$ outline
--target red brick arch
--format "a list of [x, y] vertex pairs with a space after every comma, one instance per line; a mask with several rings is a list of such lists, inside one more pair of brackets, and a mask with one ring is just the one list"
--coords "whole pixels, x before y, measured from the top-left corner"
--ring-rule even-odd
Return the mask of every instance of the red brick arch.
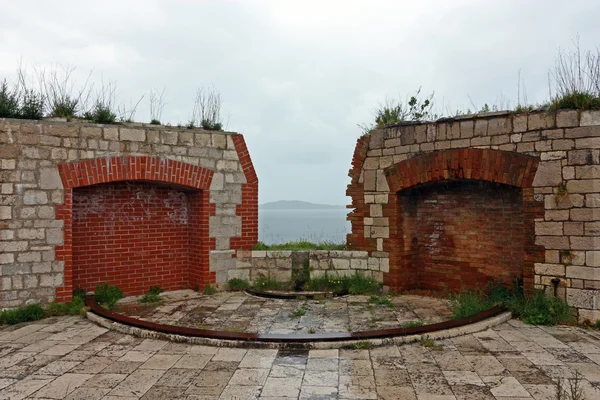
[[[190, 286], [200, 286], [215, 282], [215, 275], [209, 271], [209, 252], [214, 246], [214, 239], [210, 239], [208, 227], [209, 215], [214, 215], [214, 205], [209, 204], [209, 190], [213, 175], [213, 171], [197, 166], [173, 160], [147, 156], [122, 156], [91, 159], [58, 165], [58, 169], [64, 188], [64, 204], [57, 206], [57, 219], [64, 220], [64, 245], [56, 248], [56, 259], [64, 261], [64, 286], [56, 290], [57, 301], [69, 301], [72, 295], [74, 278], [73, 251], [73, 189], [94, 185], [128, 181], [163, 183], [195, 189], [188, 199], [190, 203], [190, 222], [194, 230], [194, 235], [190, 235], [190, 246], [195, 249], [191, 257], [188, 280]], [[143, 274], [143, 271], [131, 270], [131, 276]], [[139, 289], [132, 289], [129, 294], [138, 294]]]
[[388, 203], [383, 208], [383, 216], [389, 218], [390, 238], [383, 241], [383, 250], [390, 255], [390, 272], [384, 275], [384, 284], [396, 290], [419, 288], [415, 281], [416, 273], [412, 267], [415, 251], [411, 248], [410, 235], [405, 231], [413, 223], [406, 220], [406, 212], [399, 194], [406, 189], [422, 187], [429, 183], [459, 181], [488, 181], [520, 188], [522, 195], [524, 253], [522, 272], [525, 287], [528, 291], [533, 288], [534, 263], [543, 261], [543, 248], [535, 245], [535, 232], [534, 219], [543, 215], [543, 204], [534, 200], [532, 184], [539, 163], [537, 158], [517, 153], [486, 149], [457, 149], [445, 151], [440, 151], [414, 157], [395, 164], [384, 170], [390, 191]]

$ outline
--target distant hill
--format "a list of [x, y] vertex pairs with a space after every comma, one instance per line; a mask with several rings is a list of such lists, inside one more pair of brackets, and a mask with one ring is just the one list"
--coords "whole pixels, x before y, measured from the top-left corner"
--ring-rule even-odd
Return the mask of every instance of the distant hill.
[[296, 210], [304, 209], [302, 210], [311, 209], [336, 209], [345, 208], [345, 206], [339, 205], [331, 205], [319, 204], [301, 201], [291, 200], [282, 200], [280, 201], [265, 203], [259, 206], [260, 208], [265, 209], [282, 209], [290, 210], [298, 209]]

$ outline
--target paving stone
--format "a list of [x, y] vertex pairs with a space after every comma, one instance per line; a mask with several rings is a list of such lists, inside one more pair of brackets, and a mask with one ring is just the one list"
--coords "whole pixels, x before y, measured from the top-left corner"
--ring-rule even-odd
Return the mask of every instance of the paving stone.
[[270, 397], [287, 397], [298, 398], [300, 393], [300, 389], [302, 382], [302, 378], [293, 378], [289, 377], [283, 378], [272, 377], [268, 377], [266, 382], [261, 393], [261, 398]]
[[92, 388], [113, 388], [126, 378], [127, 374], [100, 373], [99, 373], [95, 375], [87, 381], [85, 382], [84, 386]]
[[35, 393], [35, 397], [58, 399], [64, 399], [69, 394], [83, 384], [87, 380], [94, 376], [90, 374], [79, 374], [67, 373], [60, 376], [44, 387]]
[[227, 371], [205, 371], [207, 370], [201, 372], [198, 376], [187, 389], [185, 393], [189, 395], [213, 396], [217, 397], [220, 396], [233, 374], [233, 372]]
[[80, 387], [69, 394], [64, 400], [99, 400], [103, 398], [110, 390], [110, 388], [98, 388], [84, 387]]
[[109, 395], [118, 396], [134, 396], [141, 397], [153, 386], [164, 373], [165, 372], [161, 370], [139, 369], [130, 375], [109, 392]]
[[237, 369], [228, 384], [235, 385], [259, 385], [259, 386], [264, 384], [269, 374], [269, 369], [263, 368], [241, 368]]
[[220, 399], [232, 399], [230, 400], [239, 399], [257, 399], [261, 391], [261, 386], [241, 385], [227, 385], [221, 394]]
[[475, 372], [469, 371], [442, 371], [449, 385], [453, 386], [456, 385], [464, 385], [485, 386], [484, 382], [481, 379]]
[[140, 367], [140, 369], [151, 369], [166, 370], [172, 367], [182, 356], [178, 354], [172, 355], [174, 354], [156, 354], [150, 358], [144, 363]]
[[339, 394], [340, 398], [355, 399], [377, 399], [376, 388], [374, 378], [369, 376], [339, 376]]
[[495, 381], [486, 382], [490, 387], [490, 391], [494, 396], [499, 397], [521, 397], [530, 398], [529, 392], [513, 377], [499, 377], [499, 379]]

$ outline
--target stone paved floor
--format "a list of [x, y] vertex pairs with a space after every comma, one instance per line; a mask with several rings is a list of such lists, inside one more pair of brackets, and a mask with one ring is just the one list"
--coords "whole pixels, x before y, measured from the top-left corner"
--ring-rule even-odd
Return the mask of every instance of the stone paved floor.
[[0, 328], [0, 399], [138, 399], [377, 399], [429, 399], [433, 400], [468, 399], [554, 399], [555, 383], [558, 378], [573, 378], [578, 370], [581, 377], [579, 384], [587, 400], [600, 399], [600, 337], [598, 333], [572, 327], [533, 327], [514, 320], [484, 332], [437, 342], [439, 348], [424, 347], [419, 344], [381, 347], [370, 350], [334, 350], [288, 351], [210, 347], [138, 338], [106, 330], [78, 317], [56, 317], [32, 323]]
[[[406, 295], [391, 297], [392, 307], [385, 305], [369, 303], [370, 296], [347, 296], [319, 301], [315, 300], [291, 300], [269, 299], [254, 296], [239, 292], [220, 292], [211, 296], [200, 294], [190, 290], [162, 293], [163, 303], [151, 305], [140, 305], [135, 297], [124, 299], [118, 303], [114, 311], [130, 316], [145, 320], [166, 324], [198, 328], [263, 333], [302, 333], [358, 331], [399, 327], [403, 323], [418, 321], [425, 323], [434, 323], [450, 319], [451, 313], [443, 300], [431, 297]], [[300, 309], [306, 310], [302, 317], [293, 317], [293, 312]]]

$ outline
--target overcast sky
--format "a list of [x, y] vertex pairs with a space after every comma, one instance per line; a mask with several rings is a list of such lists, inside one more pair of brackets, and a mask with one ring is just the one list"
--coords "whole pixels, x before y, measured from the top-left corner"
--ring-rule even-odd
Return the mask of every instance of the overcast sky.
[[[530, 103], [542, 102], [548, 95], [547, 74], [560, 47], [568, 48], [578, 33], [582, 49], [592, 49], [600, 44], [600, 1], [509, 0], [373, 1], [130, 1], [16, 1], [0, 0], [0, 78], [14, 79], [19, 58], [27, 65], [44, 69], [57, 62], [74, 65], [80, 83], [93, 68], [95, 80], [116, 81], [120, 102], [136, 101], [151, 89], [168, 88], [162, 122], [185, 124], [190, 118], [195, 90], [199, 85], [213, 85], [221, 92], [228, 130], [244, 133], [260, 182], [260, 203], [289, 198], [331, 204], [346, 204], [345, 192], [354, 144], [362, 132], [356, 125], [372, 121], [372, 109], [389, 97], [406, 97], [422, 86], [423, 93], [434, 92], [438, 111], [473, 108], [506, 100], [516, 101], [519, 68]], [[144, 98], [135, 116], [136, 121], [149, 121], [149, 104]]]

